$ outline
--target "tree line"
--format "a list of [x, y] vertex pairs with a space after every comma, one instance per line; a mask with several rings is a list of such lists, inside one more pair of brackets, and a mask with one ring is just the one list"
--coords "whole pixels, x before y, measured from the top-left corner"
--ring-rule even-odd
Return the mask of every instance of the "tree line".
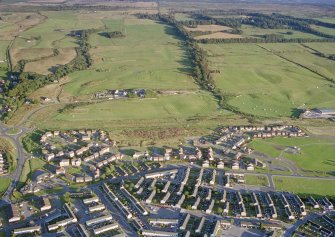
[[[243, 33], [241, 27], [243, 24], [265, 29], [288, 29], [287, 34], [293, 34], [290, 30], [294, 30], [315, 35], [325, 39], [311, 39], [307, 38], [287, 39], [282, 35], [276, 34], [267, 34], [258, 39], [251, 38], [237, 39], [204, 39], [199, 42], [203, 43], [231, 43], [229, 42], [238, 43], [273, 43], [277, 42], [286, 43], [295, 42], [299, 43], [318, 42], [331, 42], [335, 41], [335, 36], [330, 34], [324, 33], [312, 28], [311, 24], [332, 28], [335, 28], [335, 24], [322, 22], [318, 20], [310, 19], [297, 18], [285, 15], [274, 13], [269, 15], [261, 13], [246, 13], [247, 18], [241, 18], [235, 17], [229, 18], [215, 18], [209, 15], [206, 15], [200, 12], [192, 14], [193, 20], [180, 21], [180, 24], [190, 27], [195, 27], [198, 25], [214, 24], [227, 26], [232, 28], [228, 33], [239, 34]], [[201, 33], [192, 33], [197, 36]]]
[[197, 40], [197, 42], [205, 44], [227, 43], [300, 43], [321, 42], [335, 42], [335, 39], [330, 39], [322, 38], [318, 39], [300, 38], [285, 38], [272, 35], [265, 35], [261, 38], [252, 38], [248, 37], [244, 38], [229, 38], [223, 39], [225, 38], [215, 39], [216, 38], [201, 39]]

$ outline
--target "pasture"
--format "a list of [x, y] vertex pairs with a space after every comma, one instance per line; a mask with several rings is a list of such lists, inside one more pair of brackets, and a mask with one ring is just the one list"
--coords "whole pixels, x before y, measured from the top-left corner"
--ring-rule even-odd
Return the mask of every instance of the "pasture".
[[302, 195], [325, 196], [333, 196], [335, 192], [335, 180], [310, 179], [305, 178], [285, 177], [281, 177], [275, 176], [274, 178], [275, 188], [278, 190], [284, 191], [291, 192]]
[[335, 35], [335, 29], [321, 26], [313, 25], [312, 24], [312, 28], [319, 31], [320, 32], [331, 35]]
[[188, 31], [192, 32], [193, 31], [197, 31], [208, 32], [206, 31], [215, 32], [227, 30], [231, 30], [231, 28], [226, 26], [218, 25], [197, 25], [197, 26], [193, 28], [194, 27], [190, 28], [192, 27], [185, 27], [187, 26], [183, 27]]
[[309, 50], [298, 44], [263, 44], [262, 46], [267, 49], [284, 57], [289, 60], [301, 65], [314, 71], [320, 74], [325, 77], [335, 80], [335, 62], [318, 56], [310, 52]]
[[335, 43], [307, 43], [303, 44], [306, 45], [311, 48], [322, 53], [326, 55], [333, 54], [335, 54]]
[[323, 37], [321, 37], [311, 34], [289, 29], [265, 29], [253, 26], [247, 25], [242, 25], [241, 30], [242, 28], [243, 34], [241, 34], [245, 37], [254, 37], [261, 38], [265, 35], [270, 34], [276, 34], [281, 35], [285, 38], [287, 39], [302, 38], [315, 39], [319, 39]]
[[214, 32], [216, 33], [212, 33], [207, 35], [196, 36], [195, 39], [224, 39], [228, 39], [243, 38], [243, 36], [236, 34], [227, 33], [223, 32]]
[[6, 72], [7, 74], [7, 69], [6, 54], [6, 50], [9, 44], [9, 41], [6, 41], [0, 40], [0, 79], [5, 79], [7, 77]]
[[179, 90], [184, 89], [195, 90], [197, 87], [194, 83], [190, 75], [191, 71], [190, 63], [187, 55], [181, 43], [181, 40], [175, 36], [175, 30], [169, 26], [148, 20], [141, 20], [130, 16], [123, 19], [115, 19], [103, 20], [109, 31], [121, 31], [125, 33], [126, 37], [122, 38], [109, 39], [100, 33], [93, 34], [90, 38], [90, 43], [93, 47], [90, 52], [94, 61], [93, 67], [88, 70], [77, 72], [69, 75], [70, 81], [64, 87], [64, 91], [75, 96], [91, 95], [99, 91], [106, 89], [118, 89], [139, 88], [173, 90]]
[[[334, 171], [335, 165], [335, 161], [334, 157], [335, 151], [335, 143], [333, 139], [326, 139], [310, 137], [305, 138], [284, 138], [258, 139], [254, 140], [250, 143], [250, 147], [271, 157], [275, 158], [280, 156], [290, 160], [294, 161], [299, 168], [304, 172], [314, 172], [322, 174], [335, 175]], [[296, 153], [289, 152], [289, 148], [295, 146], [300, 148], [300, 152]]]
[[[271, 118], [278, 117], [289, 117], [295, 115], [295, 109], [302, 107], [324, 107], [335, 108], [335, 88], [330, 85], [324, 78], [296, 64], [283, 59], [271, 52], [262, 48], [263, 47], [279, 50], [291, 49], [290, 53], [296, 56], [292, 59], [302, 61], [307, 57], [310, 58], [316, 57], [306, 50], [301, 48], [294, 44], [264, 44], [260, 46], [256, 44], [209, 44], [201, 46], [207, 51], [211, 69], [220, 71], [220, 73], [212, 74], [215, 80], [216, 85], [227, 98], [227, 102], [242, 112], [258, 116]], [[329, 60], [325, 61], [321, 58], [316, 58], [320, 61], [313, 60], [318, 65], [323, 66], [325, 70], [334, 71], [330, 66], [333, 62]]]

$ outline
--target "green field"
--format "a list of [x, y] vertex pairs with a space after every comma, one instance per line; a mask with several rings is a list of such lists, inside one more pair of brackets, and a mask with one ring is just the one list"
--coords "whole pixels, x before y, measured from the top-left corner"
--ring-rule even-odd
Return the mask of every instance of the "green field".
[[335, 81], [335, 65], [334, 61], [323, 58], [313, 54], [307, 49], [298, 44], [267, 44], [262, 46], [278, 54], [283, 56], [289, 60], [293, 61], [318, 73], [322, 75]]
[[23, 187], [26, 182], [31, 179], [32, 175], [35, 171], [39, 169], [43, 169], [43, 168], [46, 163], [46, 161], [38, 158], [33, 158], [25, 161], [21, 175], [19, 181], [19, 188]]
[[[308, 171], [325, 172], [332, 175], [335, 175], [334, 171], [335, 169], [335, 161], [334, 157], [335, 151], [335, 142], [331, 139], [320, 139], [309, 137], [307, 138], [274, 138], [262, 140], [257, 139], [252, 141], [250, 144], [250, 147], [271, 157], [275, 158], [281, 155], [284, 157], [293, 161], [304, 171]], [[296, 146], [300, 148], [300, 152], [298, 154], [294, 154], [289, 152], [285, 152], [285, 148]]]
[[9, 165], [9, 166], [8, 170], [10, 174], [12, 172], [16, 169], [17, 161], [16, 159], [17, 155], [16, 150], [14, 144], [9, 140], [5, 138], [0, 137], [0, 151], [6, 153], [7, 157], [7, 161]]
[[[67, 36], [68, 33], [72, 30], [86, 29], [97, 28], [103, 27], [103, 23], [97, 19], [95, 20], [91, 18], [87, 19], [82, 19], [80, 11], [65, 11], [59, 12], [43, 12], [41, 13], [48, 18], [42, 23], [22, 33], [18, 39], [14, 42], [13, 48], [57, 48], [74, 47], [77, 45], [74, 38]], [[34, 37], [40, 37], [40, 39], [31, 39]]]
[[303, 44], [309, 47], [326, 55], [333, 54], [335, 54], [335, 43], [334, 43], [328, 42], [330, 43], [305, 43]]
[[328, 17], [325, 17], [321, 18], [315, 18], [318, 20], [329, 23], [334, 23], [335, 25], [335, 18]]
[[275, 188], [278, 190], [292, 192], [303, 195], [305, 194], [308, 195], [317, 195], [334, 196], [335, 192], [335, 180], [325, 180], [300, 178], [284, 177], [274, 177]]
[[[245, 37], [254, 37], [261, 38], [265, 35], [270, 34], [276, 34], [281, 35], [285, 38], [288, 39], [303, 38], [314, 39], [318, 39], [323, 38], [315, 35], [302, 32], [294, 30], [280, 29], [267, 29], [259, 28], [254, 26], [246, 25], [242, 25], [241, 30], [242, 28], [243, 34], [241, 34]], [[287, 32], [291, 32], [291, 34], [287, 34]]]
[[89, 95], [105, 89], [123, 89], [132, 88], [165, 89], [170, 90], [189, 89], [193, 90], [197, 88], [190, 75], [191, 71], [187, 56], [184, 49], [180, 46], [181, 40], [176, 38], [174, 29], [166, 25], [156, 23], [154, 21], [129, 18], [124, 20], [119, 19], [104, 21], [109, 31], [125, 31], [126, 38], [114, 39], [110, 39], [98, 33], [95, 34], [90, 37], [90, 42], [93, 47], [91, 51], [94, 61], [93, 67], [89, 70], [77, 72], [70, 75], [71, 81], [65, 85], [65, 92], [76, 96], [85, 95]]
[[11, 179], [6, 177], [0, 177], [0, 197], [2, 197], [2, 196], [7, 189], [11, 181]]
[[269, 186], [269, 181], [267, 177], [268, 176], [262, 175], [246, 174], [245, 177], [245, 181], [247, 185], [264, 186]]
[[[259, 116], [270, 117], [280, 117], [293, 115], [295, 108], [302, 107], [324, 107], [335, 108], [335, 89], [329, 85], [327, 81], [320, 76], [300, 66], [279, 57], [255, 44], [217, 44], [213, 45], [201, 45], [207, 51], [211, 69], [220, 69], [220, 73], [213, 74], [217, 87], [221, 90], [223, 94], [229, 96], [228, 103], [243, 112]], [[286, 50], [290, 49], [286, 56], [298, 61], [306, 61], [311, 58], [315, 64], [310, 66], [321, 70], [329, 76], [335, 76], [334, 72], [335, 68], [330, 66], [335, 64], [329, 60], [323, 59], [313, 55], [305, 49], [294, 44], [264, 44], [260, 46], [279, 51], [283, 51], [285, 55]], [[313, 63], [309, 63], [305, 66], [308, 66]]]
[[7, 75], [6, 76], [7, 70], [7, 62], [5, 61], [6, 59], [6, 50], [9, 44], [9, 41], [6, 41], [0, 40], [0, 79], [6, 79]]
[[326, 27], [319, 26], [313, 25], [312, 28], [318, 30], [320, 32], [331, 35], [335, 35], [335, 29]]
[[124, 101], [108, 101], [83, 105], [70, 109], [60, 113], [55, 113], [45, 118], [42, 122], [47, 126], [52, 126], [58, 124], [68, 125], [75, 124], [82, 126], [90, 126], [90, 124], [98, 122], [106, 124], [119, 121], [125, 121], [158, 120], [162, 119], [175, 121], [179, 119], [202, 118], [200, 117], [217, 116], [227, 114], [227, 112], [221, 111], [217, 111], [217, 103], [208, 93], [200, 93], [185, 95], [163, 96], [156, 98], [140, 100], [136, 99]]

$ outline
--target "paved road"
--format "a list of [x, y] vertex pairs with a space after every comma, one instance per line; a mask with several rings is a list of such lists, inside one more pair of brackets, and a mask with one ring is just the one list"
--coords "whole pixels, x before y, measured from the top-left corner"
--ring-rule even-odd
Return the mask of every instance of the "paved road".
[[8, 134], [8, 130], [12, 128], [1, 123], [0, 124], [0, 137], [6, 138], [7, 139], [11, 141], [14, 146], [16, 151], [17, 161], [17, 166], [14, 172], [9, 175], [12, 179], [12, 180], [7, 190], [2, 198], [0, 202], [0, 206], [2, 204], [9, 203], [11, 195], [15, 188], [19, 180], [26, 158], [29, 156], [25, 151], [21, 144], [20, 139], [23, 135], [29, 131], [29, 129], [17, 127], [16, 129], [18, 129], [19, 133], [17, 134]]

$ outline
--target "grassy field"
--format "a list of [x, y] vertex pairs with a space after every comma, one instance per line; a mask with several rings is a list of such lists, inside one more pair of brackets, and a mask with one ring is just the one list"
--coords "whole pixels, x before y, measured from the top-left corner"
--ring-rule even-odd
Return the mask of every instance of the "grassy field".
[[57, 65], [64, 65], [68, 63], [72, 60], [77, 56], [76, 50], [73, 48], [67, 48], [65, 49], [60, 49], [58, 55], [39, 60], [32, 62], [27, 63], [25, 66], [24, 71], [30, 72], [34, 72], [45, 75], [49, 74], [50, 72], [54, 72]]
[[299, 194], [313, 195], [318, 196], [318, 195], [327, 196], [334, 196], [335, 190], [335, 180], [324, 180], [299, 178], [283, 177], [274, 177], [274, 181], [276, 189], [279, 190], [293, 192]]
[[[329, 83], [320, 76], [293, 63], [279, 57], [255, 44], [229, 44], [221, 45], [201, 45], [207, 51], [211, 69], [220, 69], [220, 73], [213, 74], [218, 88], [220, 88], [223, 94], [229, 96], [228, 103], [243, 112], [259, 116], [270, 117], [288, 117], [294, 114], [295, 108], [302, 107], [324, 107], [335, 108], [335, 89], [329, 85]], [[315, 65], [311, 67], [322, 67], [325, 71], [329, 70], [329, 74], [335, 70], [335, 67], [331, 68], [332, 61], [317, 58], [305, 49], [294, 44], [264, 44], [264, 47], [280, 51], [290, 49], [289, 53], [294, 56], [291, 60], [306, 61], [305, 58], [312, 58]]]
[[7, 189], [11, 181], [11, 179], [6, 177], [0, 177], [0, 197], [2, 197], [2, 196]]
[[307, 43], [303, 44], [315, 50], [325, 54], [325, 55], [334, 54], [335, 54], [335, 43], [328, 42], [330, 43]]
[[74, 108], [61, 112], [57, 112], [45, 118], [45, 123], [50, 125], [53, 123], [59, 123], [68, 124], [80, 122], [82, 125], [87, 124], [88, 127], [91, 122], [99, 121], [101, 122], [124, 121], [128, 121], [166, 119], [175, 121], [179, 119], [182, 119], [212, 116], [224, 114], [228, 113], [217, 111], [217, 103], [209, 94], [200, 92], [199, 93], [184, 95], [160, 96], [157, 98], [146, 99], [140, 100], [136, 99], [124, 101], [117, 100], [115, 101], [108, 101], [97, 103], [79, 105]]
[[7, 75], [6, 76], [7, 70], [7, 62], [5, 61], [6, 59], [6, 50], [10, 42], [8, 41], [6, 41], [0, 40], [0, 79], [5, 79]]
[[103, 20], [110, 31], [116, 30], [125, 32], [127, 37], [118, 39], [109, 39], [99, 33], [92, 35], [89, 41], [93, 47], [91, 51], [94, 61], [93, 67], [89, 70], [74, 73], [69, 76], [71, 80], [64, 88], [67, 93], [77, 96], [91, 94], [105, 89], [140, 88], [177, 90], [182, 89], [197, 89], [190, 75], [190, 66], [188, 61], [188, 57], [180, 44], [180, 39], [176, 38], [174, 30], [171, 27], [148, 20], [141, 20], [131, 17], [123, 20], [119, 19]]
[[325, 18], [315, 18], [318, 20], [329, 23], [335, 23], [335, 18], [327, 17], [323, 17]]
[[13, 172], [15, 170], [17, 163], [16, 159], [17, 155], [15, 148], [11, 141], [5, 138], [0, 137], [0, 151], [6, 153], [7, 155], [7, 161], [9, 165], [9, 172]]
[[[250, 147], [258, 151], [266, 154], [272, 157], [277, 157], [281, 155], [284, 157], [293, 161], [304, 171], [308, 171], [325, 172], [329, 174], [334, 175], [335, 162], [333, 154], [335, 153], [335, 143], [333, 139], [321, 139], [310, 137], [306, 138], [276, 138], [261, 140], [254, 140], [250, 143]], [[285, 151], [286, 148], [296, 146], [300, 148], [300, 152], [297, 154], [290, 153]]]
[[[314, 39], [318, 39], [323, 38], [315, 35], [302, 32], [293, 30], [281, 29], [267, 29], [259, 28], [254, 26], [246, 25], [242, 25], [241, 30], [242, 28], [243, 34], [241, 34], [245, 37], [253, 37], [262, 38], [264, 35], [269, 34], [276, 34], [281, 35], [285, 38], [287, 39], [302, 38]], [[294, 33], [292, 34], [287, 34], [288, 31]]]
[[298, 44], [267, 44], [262, 46], [292, 61], [319, 73], [324, 76], [329, 78], [335, 80], [335, 72], [334, 61], [323, 58], [313, 54], [307, 49]]
[[19, 188], [23, 187], [26, 182], [31, 179], [32, 175], [35, 171], [39, 169], [43, 169], [43, 168], [46, 163], [47, 162], [43, 160], [38, 158], [32, 158], [25, 161], [21, 175], [19, 181]]
[[320, 32], [331, 35], [335, 35], [335, 29], [330, 28], [326, 27], [319, 26], [313, 25], [312, 24], [312, 28], [318, 30]]
[[269, 186], [269, 181], [267, 177], [268, 176], [262, 175], [256, 175], [250, 174], [246, 174], [245, 177], [245, 181], [247, 185], [265, 186]]

